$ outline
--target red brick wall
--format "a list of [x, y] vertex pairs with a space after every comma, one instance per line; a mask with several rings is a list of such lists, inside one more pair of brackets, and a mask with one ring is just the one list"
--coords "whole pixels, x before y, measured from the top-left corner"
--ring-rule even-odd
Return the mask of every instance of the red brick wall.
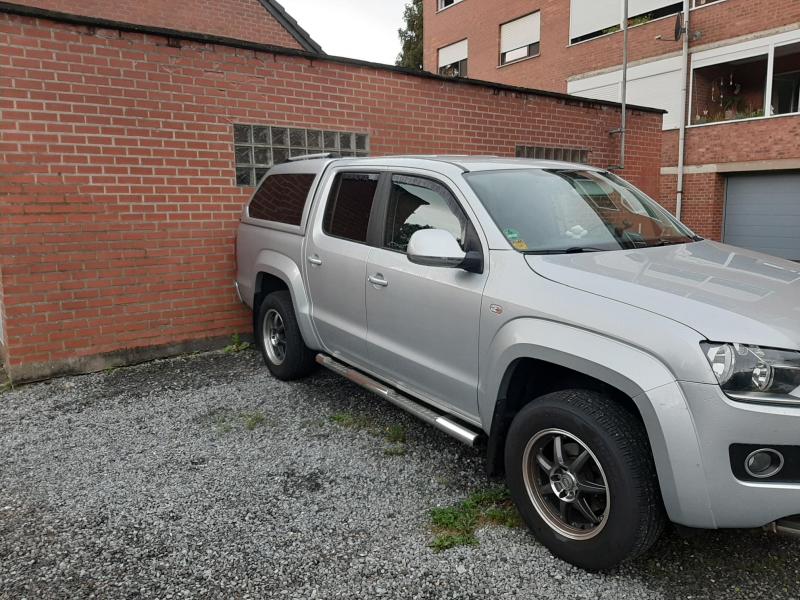
[[[184, 41], [179, 49], [157, 36], [102, 30], [2, 14], [0, 23], [0, 121], [2, 125], [0, 173], [0, 263], [4, 286], [9, 359], [12, 370], [33, 365], [56, 365], [74, 357], [247, 331], [250, 317], [234, 298], [233, 237], [242, 205], [252, 190], [234, 186], [233, 123], [245, 123], [316, 127], [369, 133], [371, 153], [484, 153], [513, 156], [516, 144], [589, 147], [591, 163], [606, 166], [617, 162], [617, 141], [607, 133], [620, 122], [618, 108], [407, 75], [383, 69]], [[631, 112], [627, 177], [656, 194], [660, 156], [661, 114]]]
[[[424, 0], [424, 64], [426, 70], [436, 72], [439, 48], [465, 38], [469, 38], [469, 75], [473, 78], [558, 91], [566, 91], [566, 79], [572, 76], [619, 65], [622, 61], [622, 33], [617, 33], [569, 46], [569, 0], [498, 0], [494, 1], [466, 0], [441, 12], [436, 12], [437, 0]], [[691, 11], [691, 31], [701, 31], [703, 37], [692, 42], [692, 46], [703, 45], [800, 22], [800, 3], [796, 0], [726, 0]], [[498, 68], [500, 24], [537, 10], [541, 10], [541, 56]], [[674, 15], [629, 29], [629, 59], [633, 61], [679, 52], [682, 44], [673, 41]], [[655, 40], [659, 34], [668, 42]]]
[[[724, 210], [724, 202], [725, 180], [724, 176], [718, 173], [689, 173], [684, 176], [684, 194], [682, 210], [682, 220], [698, 234], [704, 237], [721, 240]], [[659, 197], [661, 205], [674, 212], [676, 201], [677, 175], [665, 175], [661, 177]]]
[[[688, 128], [686, 134], [686, 165], [697, 165], [752, 161], [757, 160], [778, 160], [798, 157], [797, 141], [800, 137], [800, 118], [788, 115], [747, 121], [735, 121]], [[662, 152], [664, 165], [673, 166], [677, 164], [678, 131], [664, 131]]]
[[201, 33], [297, 49], [301, 49], [301, 44], [256, 0], [136, 0], [132, 1], [112, 0], [8, 0], [13, 3], [66, 13], [190, 32]]

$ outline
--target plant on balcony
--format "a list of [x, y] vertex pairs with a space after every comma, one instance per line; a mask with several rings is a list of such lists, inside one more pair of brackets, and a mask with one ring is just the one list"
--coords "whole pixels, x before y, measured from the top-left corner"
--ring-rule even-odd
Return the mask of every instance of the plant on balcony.
[[741, 95], [742, 86], [734, 81], [734, 74], [732, 71], [728, 77], [721, 77], [718, 82], [713, 82], [711, 90], [711, 98], [712, 102], [718, 105], [726, 119], [731, 119], [736, 118], [737, 113], [744, 110], [744, 99]]

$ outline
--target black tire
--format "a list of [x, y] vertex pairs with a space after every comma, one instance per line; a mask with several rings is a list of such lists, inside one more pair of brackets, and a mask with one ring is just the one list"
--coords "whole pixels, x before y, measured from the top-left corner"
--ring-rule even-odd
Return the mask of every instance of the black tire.
[[[255, 338], [261, 351], [265, 364], [276, 378], [283, 380], [294, 380], [307, 376], [316, 368], [315, 353], [306, 346], [302, 337], [296, 318], [289, 291], [276, 291], [266, 296], [259, 307], [256, 322]], [[268, 318], [273, 319], [277, 314], [283, 326], [283, 337], [285, 341], [283, 347], [282, 360], [279, 360], [281, 355], [269, 341], [265, 322]]]
[[[593, 571], [608, 569], [645, 553], [659, 537], [665, 524], [665, 517], [650, 446], [642, 423], [614, 400], [600, 393], [587, 390], [565, 390], [544, 395], [525, 406], [514, 418], [506, 438], [505, 457], [507, 483], [512, 496], [523, 518], [537, 539], [559, 558], [585, 569]], [[589, 449], [581, 465], [572, 471], [564, 471], [558, 464], [576, 465], [575, 457]], [[556, 455], [557, 445], [562, 452]]]

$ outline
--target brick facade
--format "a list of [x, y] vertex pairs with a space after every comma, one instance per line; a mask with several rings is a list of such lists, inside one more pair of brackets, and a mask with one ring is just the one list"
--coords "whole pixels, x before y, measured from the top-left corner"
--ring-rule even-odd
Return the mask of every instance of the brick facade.
[[[438, 48], [465, 38], [469, 39], [469, 74], [471, 78], [566, 92], [566, 80], [574, 76], [620, 65], [622, 61], [622, 33], [617, 33], [570, 45], [570, 0], [499, 0], [492, 2], [467, 0], [437, 13], [437, 0], [424, 0], [424, 69], [433, 72], [437, 70]], [[705, 46], [738, 37], [800, 23], [800, 3], [795, 0], [726, 0], [697, 8], [691, 12], [691, 29], [703, 33], [700, 38], [691, 42], [691, 47]], [[540, 56], [498, 68], [499, 25], [537, 10], [541, 11]], [[675, 15], [646, 23], [629, 29], [629, 60], [632, 62], [681, 52], [681, 43], [673, 41]]]
[[[619, 32], [570, 45], [570, 0], [502, 0], [495, 2], [465, 0], [437, 13], [437, 0], [424, 0], [424, 64], [426, 70], [436, 71], [438, 48], [466, 37], [469, 41], [469, 77], [566, 92], [568, 80], [580, 75], [621, 68], [623, 34]], [[800, 116], [794, 115], [752, 121], [728, 122], [686, 129], [685, 163], [688, 167], [681, 218], [702, 235], [720, 240], [723, 230], [725, 183], [726, 164], [762, 162], [766, 171], [777, 161], [791, 160], [795, 170], [800, 164]], [[800, 28], [800, 2], [793, 0], [724, 0], [695, 8], [690, 15], [691, 32], [690, 51], [698, 51], [776, 32]], [[541, 10], [541, 55], [498, 68], [499, 30], [501, 24], [537, 10]], [[632, 64], [649, 59], [680, 55], [681, 43], [673, 41], [675, 15], [629, 28], [629, 59]], [[663, 135], [662, 166], [669, 169], [678, 163], [678, 130], [668, 130]], [[676, 175], [667, 173], [660, 179], [657, 200], [674, 211], [676, 200]], [[754, 108], [763, 107], [763, 90], [759, 95], [757, 86], [763, 86], [763, 70], [752, 74], [754, 92], [744, 102]], [[703, 79], [699, 76], [694, 82], [695, 97], [709, 96], [710, 81], [703, 95]], [[690, 98], [687, 106], [691, 117], [707, 109]], [[709, 72], [719, 77], [728, 73], [730, 69], [709, 67]], [[798, 61], [796, 56], [776, 59], [776, 65], [788, 61]], [[747, 85], [747, 77], [737, 76], [737, 82]], [[724, 166], [714, 173], [714, 165]]]
[[143, 25], [157, 25], [164, 28], [219, 36], [298, 49], [302, 46], [265, 8], [258, 0], [149, 0], [137, 0], [133, 2], [114, 0], [17, 0], [13, 3], [66, 13]]
[[[311, 127], [369, 133], [371, 154], [410, 153], [479, 153], [513, 156], [516, 144], [590, 148], [590, 162], [604, 167], [617, 162], [618, 140], [607, 132], [620, 122], [616, 105], [410, 74], [360, 63], [250, 47], [236, 47], [115, 29], [106, 29], [0, 13], [0, 152], [0, 267], [6, 320], [7, 362], [13, 376], [27, 378], [104, 366], [104, 362], [86, 363], [85, 357], [223, 336], [249, 329], [249, 315], [236, 301], [233, 289], [233, 238], [241, 208], [253, 189], [235, 187], [233, 124], [244, 123]], [[627, 177], [655, 195], [660, 161], [660, 113], [631, 111]]]

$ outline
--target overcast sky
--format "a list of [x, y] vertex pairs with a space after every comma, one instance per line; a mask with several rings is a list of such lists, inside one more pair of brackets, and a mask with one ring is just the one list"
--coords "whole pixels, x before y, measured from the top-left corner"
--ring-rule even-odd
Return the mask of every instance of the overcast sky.
[[400, 44], [397, 30], [403, 26], [403, 10], [407, 0], [278, 0], [286, 10], [328, 54], [353, 58], [388, 64], [393, 64], [400, 51]]

